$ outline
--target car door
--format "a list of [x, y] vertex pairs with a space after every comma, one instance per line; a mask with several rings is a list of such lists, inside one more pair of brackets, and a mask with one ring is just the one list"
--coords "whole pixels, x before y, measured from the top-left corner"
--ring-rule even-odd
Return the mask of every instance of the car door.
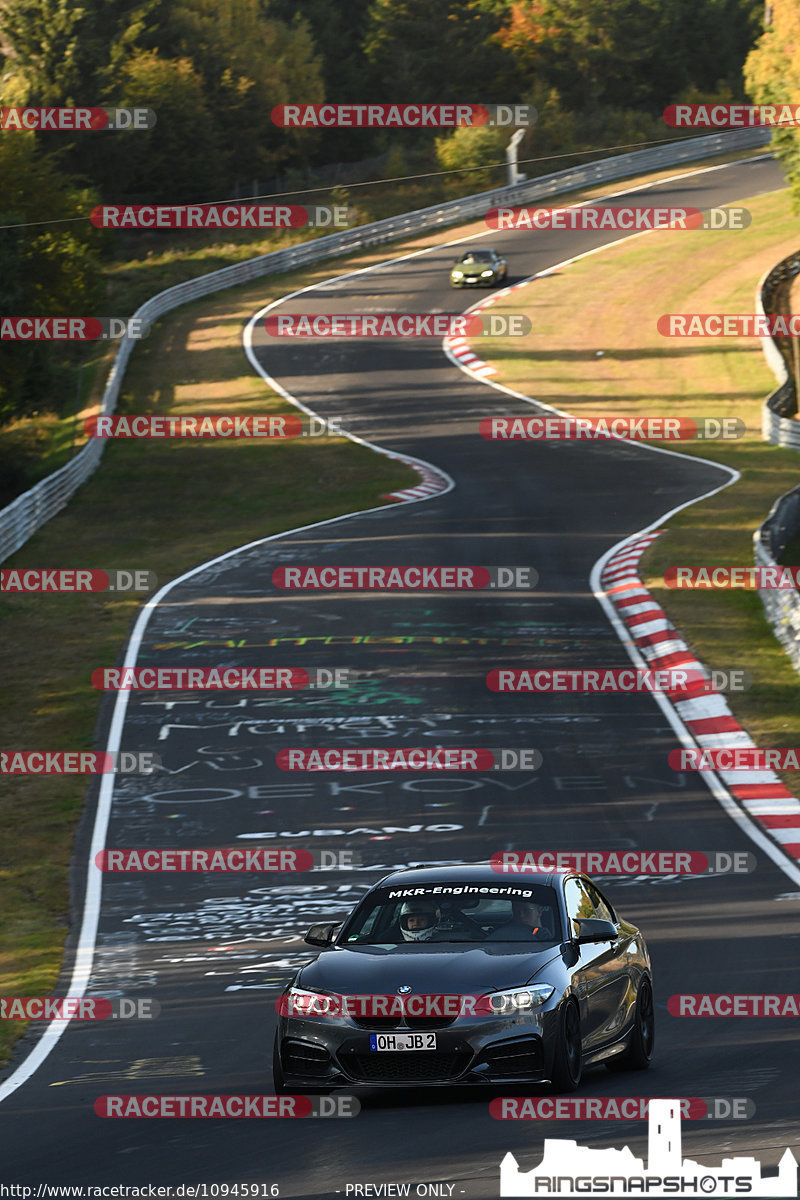
[[[577, 947], [578, 959], [573, 969], [573, 980], [581, 1012], [581, 1026], [584, 1050], [590, 1052], [615, 1039], [624, 1017], [625, 1000], [628, 984], [627, 958], [624, 952], [625, 940], [619, 937], [613, 942], [584, 943]], [[577, 937], [580, 929], [578, 921], [583, 918], [599, 918], [615, 921], [613, 910], [589, 880], [575, 876], [565, 881], [565, 898], [571, 937]]]

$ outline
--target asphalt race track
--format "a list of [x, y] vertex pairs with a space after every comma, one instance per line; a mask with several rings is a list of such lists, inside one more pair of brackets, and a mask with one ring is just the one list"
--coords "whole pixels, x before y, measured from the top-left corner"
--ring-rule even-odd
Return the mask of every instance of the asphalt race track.
[[[153, 777], [122, 777], [115, 787], [107, 847], [297, 846], [359, 852], [361, 869], [295, 875], [105, 875], [90, 994], [157, 997], [163, 1011], [157, 1021], [73, 1022], [35, 1072], [2, 1100], [2, 1177], [6, 1183], [276, 1183], [282, 1197], [344, 1196], [347, 1184], [451, 1182], [453, 1197], [496, 1198], [500, 1159], [512, 1149], [524, 1170], [538, 1164], [545, 1135], [647, 1153], [645, 1122], [497, 1122], [489, 1115], [489, 1093], [452, 1089], [389, 1095], [358, 1091], [363, 1111], [353, 1120], [101, 1120], [92, 1107], [102, 1094], [269, 1094], [275, 999], [293, 968], [314, 956], [301, 940], [309, 923], [342, 917], [368, 884], [398, 865], [484, 860], [502, 848], [756, 850], [757, 870], [742, 876], [605, 879], [608, 896], [646, 933], [653, 956], [657, 1007], [657, 1061], [649, 1075], [587, 1074], [579, 1094], [746, 1097], [757, 1105], [752, 1120], [683, 1122], [684, 1152], [712, 1166], [731, 1155], [756, 1155], [772, 1171], [787, 1145], [796, 1145], [796, 1044], [790, 1019], [679, 1020], [665, 1010], [673, 992], [800, 993], [799, 888], [726, 816], [697, 774], [677, 774], [666, 765], [676, 737], [650, 695], [497, 695], [486, 689], [484, 675], [495, 667], [629, 666], [629, 658], [588, 587], [592, 565], [613, 545], [672, 509], [725, 483], [726, 473], [711, 465], [618, 443], [486, 442], [476, 434], [480, 417], [520, 412], [524, 405], [453, 368], [437, 341], [276, 341], [260, 331], [254, 341], [259, 362], [279, 384], [322, 416], [338, 416], [358, 436], [436, 465], [456, 487], [423, 503], [396, 504], [246, 547], [171, 587], [143, 630], [139, 665], [323, 667], [358, 671], [357, 685], [334, 692], [131, 695], [122, 736], [122, 749], [157, 751], [166, 768]], [[283, 592], [272, 584], [273, 569], [290, 564], [532, 565], [541, 577], [535, 591], [393, 594]], [[446, 271], [458, 251], [442, 247], [322, 286], [281, 308], [291, 312], [459, 311], [478, 297], [450, 291]], [[536, 747], [544, 758], [538, 771], [364, 774], [286, 773], [274, 761], [281, 747]], [[778, 166], [763, 158], [638, 191], [630, 201], [711, 207], [783, 186]], [[511, 283], [612, 239], [609, 234], [513, 232], [483, 238], [509, 259]], [[75, 854], [75, 895], [82, 903], [94, 811], [84, 821]], [[15, 1062], [18, 1067], [37, 1039], [30, 1033]]]

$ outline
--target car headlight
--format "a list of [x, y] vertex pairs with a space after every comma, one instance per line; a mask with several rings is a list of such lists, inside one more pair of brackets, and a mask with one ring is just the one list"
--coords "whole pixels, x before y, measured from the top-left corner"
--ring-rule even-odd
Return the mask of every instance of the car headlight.
[[536, 984], [528, 987], [490, 994], [487, 998], [491, 1011], [498, 1014], [509, 1015], [514, 1013], [531, 1011], [541, 1007], [551, 998], [555, 991], [555, 987], [547, 984]]
[[334, 1017], [340, 1015], [341, 1005], [340, 997], [329, 994], [310, 991], [302, 988], [292, 987], [281, 997], [280, 1007], [280, 1014], [286, 1017]]
[[459, 279], [463, 278], [463, 271], [455, 269], [451, 271], [451, 277], [455, 279]]
[[481, 272], [481, 278], [488, 277], [495, 275], [493, 269], [488, 269]]

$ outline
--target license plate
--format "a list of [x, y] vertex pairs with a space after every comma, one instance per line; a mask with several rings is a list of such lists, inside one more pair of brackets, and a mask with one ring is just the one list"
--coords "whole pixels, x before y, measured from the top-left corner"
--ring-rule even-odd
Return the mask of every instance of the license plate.
[[431, 1051], [436, 1049], [437, 1038], [435, 1033], [400, 1033], [391, 1034], [370, 1034], [370, 1049], [374, 1051]]
[[466, 282], [471, 283], [473, 282], [477, 282], [477, 277], [475, 276], [469, 277], [471, 276], [467, 276], [466, 278]]

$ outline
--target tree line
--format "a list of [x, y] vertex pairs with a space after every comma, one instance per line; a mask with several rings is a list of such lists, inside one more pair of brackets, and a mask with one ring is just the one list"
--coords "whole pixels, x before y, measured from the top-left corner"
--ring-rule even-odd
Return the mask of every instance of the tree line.
[[[107, 0], [0, 0], [0, 106], [147, 106], [158, 113], [154, 129], [125, 132], [0, 132], [0, 312], [15, 314], [67, 315], [99, 309], [103, 261], [114, 241], [82, 220], [54, 223], [86, 215], [97, 202], [196, 202], [249, 194], [250, 180], [393, 152], [392, 167], [443, 170], [502, 160], [506, 133], [355, 129], [286, 131], [272, 124], [270, 113], [276, 104], [333, 101], [533, 103], [543, 118], [523, 144], [523, 156], [609, 143], [653, 129], [666, 104], [707, 98], [744, 99], [743, 64], [761, 31], [763, 0], [435, 0]], [[0, 345], [0, 424], [28, 412], [57, 406], [52, 353], [46, 346]]]

